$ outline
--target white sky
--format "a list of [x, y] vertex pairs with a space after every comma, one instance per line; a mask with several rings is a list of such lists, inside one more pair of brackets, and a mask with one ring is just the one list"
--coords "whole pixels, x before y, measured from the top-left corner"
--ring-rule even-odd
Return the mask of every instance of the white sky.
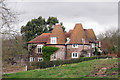
[[[103, 0], [98, 0], [98, 2], [94, 2], [96, 0], [91, 0], [92, 2], [87, 2], [88, 0], [83, 1], [85, 2], [79, 2], [79, 0], [75, 0], [73, 3], [72, 1], [74, 0], [70, 0], [71, 2], [67, 2], [69, 1], [67, 0], [65, 2], [62, 0], [56, 1], [52, 0], [48, 0], [50, 1], [48, 3], [47, 0], [34, 0], [34, 2], [30, 0], [14, 0], [14, 3], [13, 0], [8, 0], [8, 8], [9, 6], [11, 10], [12, 8], [12, 11], [20, 13], [20, 15], [18, 17], [19, 21], [20, 20], [17, 24], [16, 28], [19, 30], [22, 25], [26, 25], [26, 23], [30, 20], [34, 18], [38, 18], [40, 16], [47, 19], [49, 16], [53, 16], [58, 18], [60, 22], [63, 22], [63, 24], [66, 28], [68, 32], [70, 30], [68, 29], [73, 29], [76, 23], [82, 23], [84, 29], [87, 29], [92, 28], [96, 34], [97, 35], [102, 32], [103, 32], [108, 29], [113, 29], [118, 27], [118, 0], [106, 0], [106, 2], [103, 2]], [[84, 0], [80, 0], [82, 1]]]

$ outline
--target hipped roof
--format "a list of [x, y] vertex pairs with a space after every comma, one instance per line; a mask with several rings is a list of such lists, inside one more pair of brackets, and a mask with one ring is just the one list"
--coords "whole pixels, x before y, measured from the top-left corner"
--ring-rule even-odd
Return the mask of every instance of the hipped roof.
[[[55, 25], [54, 29], [53, 29], [51, 34], [50, 37], [52, 37], [56, 37], [57, 39], [57, 44], [65, 44], [66, 40], [66, 38], [65, 33], [64, 33], [62, 28], [61, 25]], [[49, 39], [47, 43], [48, 44], [50, 44], [50, 38]]]
[[28, 42], [29, 43], [46, 43], [48, 41], [48, 37], [49, 38], [51, 33], [42, 33], [41, 35]]
[[86, 37], [85, 32], [82, 26], [82, 24], [76, 24], [74, 28], [70, 37], [71, 39], [69, 43], [70, 44], [84, 44], [82, 42], [82, 38], [86, 39], [85, 40], [85, 44], [89, 44], [89, 43]]
[[71, 35], [73, 30], [69, 30], [69, 32], [67, 32], [66, 31], [65, 36], [70, 38], [70, 34]]
[[93, 29], [84, 29], [86, 34], [86, 36], [89, 41], [90, 42], [94, 42], [95, 44], [97, 39], [94, 32]]
[[30, 41], [27, 43], [44, 43], [51, 44], [50, 40], [51, 38], [49, 37], [56, 37], [57, 39], [57, 44], [65, 44], [66, 42], [66, 38], [69, 37], [70, 39], [69, 43], [67, 44], [84, 44], [82, 42], [82, 38], [86, 39], [85, 40], [85, 44], [89, 44], [89, 42], [94, 42], [95, 44], [96, 40], [97, 40], [94, 32], [93, 29], [83, 29], [82, 24], [76, 24], [73, 30], [69, 30], [69, 32], [68, 33], [64, 33], [62, 28], [61, 25], [55, 25], [54, 30], [53, 28], [52, 33], [44, 33]]

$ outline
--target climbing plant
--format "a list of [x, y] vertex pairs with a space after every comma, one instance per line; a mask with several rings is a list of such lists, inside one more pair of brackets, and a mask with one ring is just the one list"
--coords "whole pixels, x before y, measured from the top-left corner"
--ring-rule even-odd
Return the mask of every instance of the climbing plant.
[[36, 46], [37, 45], [32, 44], [30, 47], [29, 52], [29, 54], [31, 54]]
[[50, 59], [51, 54], [52, 54], [58, 50], [60, 49], [57, 47], [45, 46], [42, 48], [43, 56], [44, 61], [49, 61]]

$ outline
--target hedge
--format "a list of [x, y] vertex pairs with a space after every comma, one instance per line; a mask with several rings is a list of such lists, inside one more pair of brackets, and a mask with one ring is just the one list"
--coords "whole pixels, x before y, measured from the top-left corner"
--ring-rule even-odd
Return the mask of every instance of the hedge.
[[41, 69], [51, 67], [57, 66], [65, 64], [69, 64], [76, 63], [80, 62], [85, 61], [96, 59], [102, 59], [107, 58], [111, 58], [113, 57], [102, 56], [98, 57], [94, 56], [95, 57], [81, 57], [76, 59], [66, 60], [62, 61], [64, 60], [54, 61], [49, 61], [35, 62], [31, 62], [27, 63], [28, 69], [29, 70], [37, 69]]

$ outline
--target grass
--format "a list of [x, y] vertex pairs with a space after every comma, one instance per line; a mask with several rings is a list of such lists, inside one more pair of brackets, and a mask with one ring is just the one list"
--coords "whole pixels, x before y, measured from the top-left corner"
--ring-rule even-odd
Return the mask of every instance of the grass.
[[[101, 59], [96, 59], [94, 60], [86, 61], [78, 63], [72, 64], [68, 64], [56, 67], [49, 68], [43, 69], [32, 70], [28, 71], [15, 73], [9, 74], [7, 74], [3, 75], [3, 78], [82, 78], [86, 77], [91, 78], [98, 77], [98, 78], [101, 76], [92, 76], [92, 74], [94, 74], [98, 72], [101, 68], [107, 67], [110, 66], [108, 67], [113, 67], [113, 66], [118, 64], [118, 59], [107, 59], [109, 60]], [[107, 75], [108, 74], [110, 74], [114, 71], [119, 69], [117, 68], [114, 68], [106, 70]], [[112, 78], [116, 78], [118, 77], [118, 73], [117, 75], [111, 76], [112, 75], [108, 75], [106, 76]]]

